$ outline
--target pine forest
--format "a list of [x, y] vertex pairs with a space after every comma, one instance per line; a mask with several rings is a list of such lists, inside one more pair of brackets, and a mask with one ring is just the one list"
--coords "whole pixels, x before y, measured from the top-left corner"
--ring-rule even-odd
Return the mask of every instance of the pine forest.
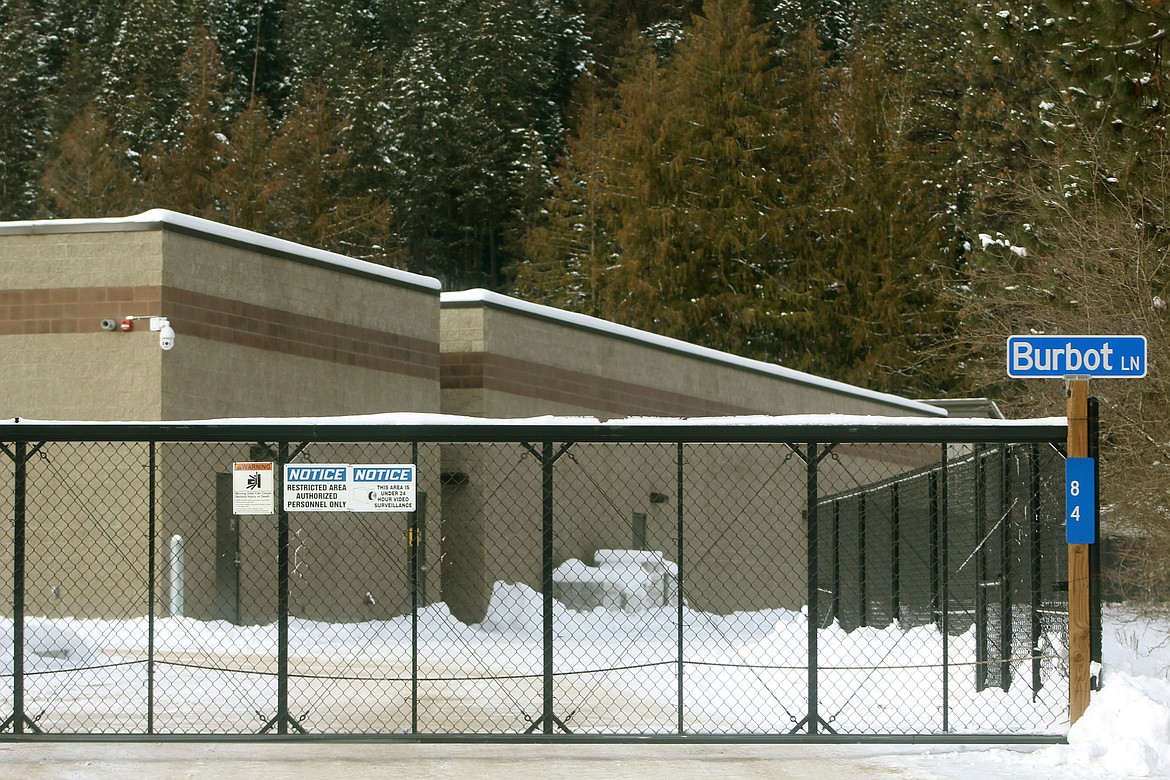
[[1170, 445], [1167, 317], [1170, 300], [1170, 167], [1165, 104], [1170, 15], [1163, 0], [428, 0], [0, 0], [0, 220], [120, 216], [165, 208], [440, 278], [446, 289], [486, 288], [859, 385], [918, 398], [992, 397], [1010, 416], [1063, 414], [1060, 383], [1009, 381], [1004, 371], [1004, 340], [1013, 333], [1140, 334], [1147, 337], [1151, 370], [1144, 380], [1095, 382], [1111, 458], [1112, 509], [1138, 540], [1117, 567], [1132, 594], [1170, 595], [1170, 566], [1142, 564], [1143, 549], [1170, 549]]

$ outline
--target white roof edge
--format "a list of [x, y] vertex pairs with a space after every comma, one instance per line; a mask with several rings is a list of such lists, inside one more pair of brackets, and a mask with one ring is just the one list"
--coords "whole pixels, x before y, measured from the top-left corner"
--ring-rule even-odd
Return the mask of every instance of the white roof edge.
[[919, 417], [838, 414], [759, 415], [683, 418], [655, 417], [634, 417], [610, 419], [604, 422], [595, 417], [550, 415], [525, 418], [482, 418], [434, 413], [391, 412], [371, 414], [316, 417], [268, 418], [227, 418], [179, 421], [79, 421], [14, 418], [0, 419], [0, 428], [33, 425], [58, 426], [112, 426], [122, 425], [171, 427], [284, 425], [343, 426], [514, 426], [518, 425], [636, 427], [672, 426], [797, 426], [850, 427], [862, 426], [883, 427], [975, 427], [998, 428], [1046, 427], [1061, 428], [1067, 425], [1067, 417], [1053, 417], [1009, 420], [985, 418], [952, 418], [946, 419]]
[[858, 426], [893, 427], [922, 427], [937, 426], [958, 428], [963, 427], [1011, 428], [1028, 427], [1048, 427], [1061, 428], [1067, 425], [1067, 417], [1055, 417], [1019, 419], [914, 417], [846, 414], [806, 414], [771, 416], [767, 415], [747, 415], [723, 417], [683, 418], [630, 418], [610, 420], [603, 424], [632, 426], [669, 424], [673, 426], [765, 426], [812, 425], [828, 427], [854, 427]]
[[561, 321], [575, 326], [642, 342], [662, 348], [762, 373], [770, 374], [779, 378], [918, 412], [938, 417], [948, 417], [948, 411], [937, 406], [891, 394], [870, 390], [766, 362], [742, 357], [631, 327], [622, 325], [591, 316], [526, 301], [480, 288], [441, 293], [441, 303], [476, 303], [489, 304], [548, 319]]
[[80, 231], [125, 228], [146, 228], [157, 224], [170, 225], [201, 233], [297, 256], [355, 271], [436, 291], [441, 291], [441, 283], [438, 279], [369, 262], [260, 233], [165, 209], [152, 209], [136, 215], [121, 217], [82, 219], [61, 219], [0, 222], [0, 231], [36, 233], [40, 231], [62, 232], [63, 227]]

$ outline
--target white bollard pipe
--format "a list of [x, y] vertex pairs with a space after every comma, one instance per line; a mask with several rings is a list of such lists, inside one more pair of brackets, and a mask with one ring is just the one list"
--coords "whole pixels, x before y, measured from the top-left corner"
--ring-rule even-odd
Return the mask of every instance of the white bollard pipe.
[[175, 535], [170, 538], [169, 551], [170, 558], [169, 577], [169, 594], [170, 614], [174, 617], [183, 617], [185, 608], [184, 599], [185, 557], [184, 540], [180, 535]]

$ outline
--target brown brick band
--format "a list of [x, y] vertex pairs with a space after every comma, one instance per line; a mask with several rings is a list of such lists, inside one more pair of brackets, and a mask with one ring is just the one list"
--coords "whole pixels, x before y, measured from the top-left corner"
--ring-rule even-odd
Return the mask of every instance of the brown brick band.
[[139, 286], [135, 287], [118, 287], [0, 290], [0, 335], [82, 333], [99, 331], [99, 321], [104, 318], [117, 318], [133, 314], [160, 315], [160, 292], [158, 287]]
[[438, 380], [438, 346], [434, 342], [169, 287], [140, 286], [136, 287], [70, 288], [0, 291], [0, 335], [90, 333], [99, 331], [99, 321], [104, 318], [118, 319], [127, 315], [166, 315], [181, 336], [189, 336], [379, 371], [433, 380]]
[[482, 389], [550, 401], [622, 416], [641, 415], [686, 417], [748, 414], [756, 411], [686, 395], [519, 359], [479, 352], [443, 353], [440, 357], [440, 381], [442, 389]]
[[385, 332], [174, 288], [164, 288], [164, 308], [177, 331], [202, 338], [363, 368], [436, 381], [439, 377], [437, 344], [423, 339]]

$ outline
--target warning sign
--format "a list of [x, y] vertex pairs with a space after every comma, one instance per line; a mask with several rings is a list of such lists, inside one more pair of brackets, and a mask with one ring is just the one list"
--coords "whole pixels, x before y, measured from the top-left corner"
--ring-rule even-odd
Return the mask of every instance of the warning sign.
[[232, 513], [236, 515], [267, 515], [275, 512], [275, 471], [273, 462], [237, 462], [232, 464]]

